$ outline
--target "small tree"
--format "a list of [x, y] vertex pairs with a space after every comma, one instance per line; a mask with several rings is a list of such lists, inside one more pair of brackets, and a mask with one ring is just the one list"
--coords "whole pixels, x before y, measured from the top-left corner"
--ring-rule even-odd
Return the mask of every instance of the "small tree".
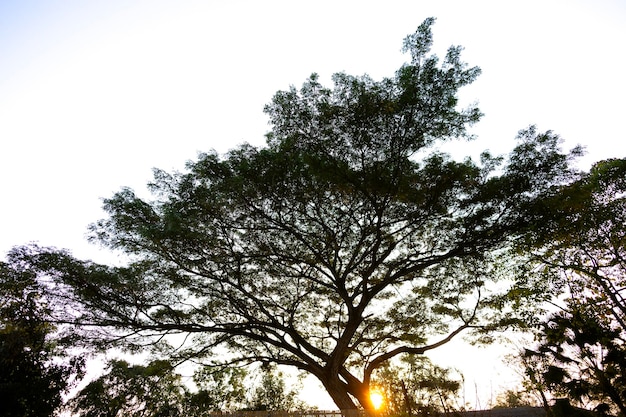
[[252, 390], [252, 394], [249, 400], [249, 407], [253, 410], [284, 411], [292, 411], [304, 408], [304, 404], [297, 399], [297, 391], [293, 389], [288, 389], [286, 383], [284, 374], [271, 365], [265, 365], [260, 368], [261, 374], [261, 378], [256, 383]]
[[409, 356], [402, 359], [400, 364], [394, 365], [389, 364], [379, 369], [373, 383], [383, 394], [385, 411], [391, 415], [398, 416], [427, 416], [439, 413], [447, 413], [463, 408], [458, 403], [458, 394], [461, 387], [462, 375], [454, 375], [454, 371], [434, 365], [425, 357], [415, 357]]
[[189, 413], [194, 416], [201, 416], [206, 412], [224, 411], [241, 409], [245, 407], [246, 401], [246, 394], [249, 388], [245, 383], [247, 373], [244, 368], [204, 366], [198, 369], [194, 375], [194, 381], [199, 390], [189, 395], [187, 403], [190, 410]]
[[517, 390], [509, 389], [497, 395], [495, 403], [493, 408], [506, 408], [529, 407], [533, 407], [537, 406], [537, 402], [533, 395], [528, 392], [524, 390]]
[[183, 410], [186, 391], [180, 380], [180, 376], [173, 372], [171, 365], [165, 361], [154, 361], [145, 366], [141, 365], [131, 365], [123, 360], [113, 360], [108, 362], [108, 371], [103, 375], [90, 383], [85, 387], [67, 404], [72, 411], [86, 417], [119, 417], [123, 416], [144, 417], [176, 417], [186, 415]]
[[62, 341], [54, 325], [49, 322], [50, 309], [43, 295], [45, 291], [32, 272], [22, 269], [19, 264], [0, 262], [0, 399], [0, 415], [8, 417], [43, 416], [52, 416], [62, 403], [62, 395], [71, 385], [73, 378], [82, 376], [83, 361], [78, 358], [69, 358], [65, 361], [60, 361], [59, 356], [65, 356]]

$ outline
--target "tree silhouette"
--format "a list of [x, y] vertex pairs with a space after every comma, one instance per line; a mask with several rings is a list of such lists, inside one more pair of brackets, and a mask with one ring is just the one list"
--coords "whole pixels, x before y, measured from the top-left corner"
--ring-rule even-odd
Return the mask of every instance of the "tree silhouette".
[[431, 53], [433, 19], [427, 19], [403, 44], [412, 59], [391, 77], [376, 81], [367, 76], [333, 75], [334, 88], [323, 87], [315, 74], [299, 89], [280, 90], [266, 108], [272, 126], [265, 148], [243, 145], [222, 156], [212, 153], [202, 154], [180, 174], [155, 170], [151, 200], [142, 199], [126, 188], [104, 202], [109, 217], [91, 226], [93, 240], [127, 254], [132, 261], [123, 268], [78, 261], [65, 252], [39, 249], [24, 258], [73, 294], [77, 306], [65, 320], [105, 329], [113, 329], [129, 343], [150, 342], [176, 333], [192, 336], [184, 347], [171, 352], [173, 356], [203, 360], [225, 352], [224, 364], [259, 362], [291, 366], [317, 377], [340, 409], [373, 408], [368, 393], [373, 372], [395, 356], [423, 354], [444, 344], [466, 330], [480, 334], [519, 323], [514, 315], [523, 313], [522, 291], [510, 291], [501, 271], [515, 266], [517, 258], [501, 259], [514, 242], [542, 221], [540, 203], [558, 185], [571, 180], [570, 155], [560, 152], [558, 136], [531, 128], [519, 133], [519, 143], [506, 159], [483, 153], [480, 164], [468, 159], [458, 161], [436, 149], [440, 144], [453, 139], [468, 139], [467, 127], [482, 116], [475, 106], [458, 110], [457, 91], [476, 79], [480, 71], [460, 61], [461, 47], [450, 47], [442, 61]]
[[[52, 416], [62, 403], [62, 395], [71, 385], [74, 378], [81, 377], [84, 363], [80, 358], [64, 354], [64, 344], [54, 325], [49, 322], [50, 309], [44, 295], [46, 291], [37, 280], [37, 275], [10, 261], [0, 263], [0, 399], [0, 415], [8, 417], [15, 416]], [[68, 356], [65, 361], [54, 360], [61, 356]]]
[[526, 351], [526, 355], [534, 360], [534, 376], [542, 379], [537, 383], [560, 395], [566, 395], [577, 401], [583, 400], [626, 414], [626, 351], [623, 346], [626, 335], [626, 303], [624, 299], [626, 286], [626, 159], [613, 159], [599, 162], [579, 180], [565, 187], [546, 203], [547, 211], [555, 215], [529, 237], [535, 257], [553, 274], [553, 294], [564, 301], [557, 304], [558, 308], [541, 324], [537, 346]]

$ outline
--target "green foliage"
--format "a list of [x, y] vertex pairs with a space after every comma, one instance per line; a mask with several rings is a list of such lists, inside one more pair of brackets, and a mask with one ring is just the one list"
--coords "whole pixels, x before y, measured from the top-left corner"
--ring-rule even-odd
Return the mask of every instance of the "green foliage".
[[598, 163], [578, 181], [562, 188], [545, 205], [552, 218], [533, 234], [529, 242], [536, 258], [554, 275], [556, 294], [563, 300], [558, 309], [541, 324], [536, 348], [527, 351], [527, 357], [532, 358], [534, 369], [529, 371], [541, 387], [558, 395], [566, 395], [575, 401], [605, 406], [626, 415], [626, 351], [623, 346], [626, 335], [626, 304], [624, 300], [626, 285], [626, 159], [613, 159]]
[[[522, 298], [536, 297], [537, 292], [509, 291], [502, 279], [500, 257], [544, 220], [540, 203], [573, 175], [568, 163], [574, 154], [561, 153], [558, 136], [530, 129], [520, 132], [518, 145], [506, 159], [484, 154], [480, 164], [468, 159], [458, 161], [435, 150], [442, 141], [470, 138], [466, 129], [482, 115], [476, 107], [458, 109], [457, 90], [475, 80], [480, 71], [460, 61], [460, 47], [451, 47], [442, 61], [430, 53], [432, 19], [427, 19], [403, 44], [412, 59], [391, 77], [377, 81], [367, 76], [333, 75], [333, 88], [323, 87], [314, 74], [298, 89], [279, 91], [265, 109], [273, 126], [263, 149], [244, 144], [223, 156], [203, 153], [180, 174], [155, 170], [152, 201], [139, 198], [131, 189], [124, 189], [103, 203], [109, 216], [91, 226], [92, 240], [127, 253], [132, 261], [125, 267], [113, 267], [80, 261], [63, 252], [44, 250], [25, 252], [23, 260], [54, 280], [60, 288], [70, 288], [75, 307], [66, 320], [112, 330], [116, 339], [137, 347], [180, 333], [190, 336], [186, 345], [170, 354], [185, 359], [210, 360], [220, 347], [229, 350], [231, 364], [257, 362], [291, 366], [317, 376], [341, 410], [372, 406], [367, 393], [372, 373], [398, 354], [418, 355], [442, 345], [464, 331], [488, 332], [518, 324]], [[508, 264], [524, 262], [513, 257]]]
[[626, 351], [623, 346], [624, 331], [613, 326], [605, 327], [588, 311], [570, 305], [568, 310], [551, 315], [541, 329], [538, 345], [534, 350], [526, 350], [526, 356], [535, 357], [533, 369], [528, 370], [544, 389], [556, 395], [566, 396], [580, 404], [602, 406], [623, 412], [626, 399]]
[[203, 367], [198, 369], [194, 375], [194, 381], [198, 390], [192, 392], [169, 362], [161, 360], [153, 361], [145, 365], [132, 365], [123, 360], [110, 360], [106, 373], [91, 382], [76, 394], [68, 403], [66, 409], [85, 417], [119, 417], [123, 416], [170, 417], [197, 417], [208, 416], [215, 412], [245, 410], [271, 410], [292, 411], [305, 406], [296, 399], [297, 394], [294, 389], [288, 390], [283, 375], [273, 367], [263, 367], [260, 372], [261, 378], [255, 381], [246, 380], [247, 373], [243, 368], [225, 367]]
[[72, 377], [80, 376], [82, 372], [83, 362], [76, 358], [63, 362], [58, 360], [58, 356], [64, 354], [55, 327], [48, 321], [50, 310], [43, 295], [45, 292], [33, 273], [22, 268], [19, 264], [1, 262], [0, 267], [0, 399], [0, 415], [9, 417], [14, 416], [52, 416], [62, 403], [62, 395], [71, 385]]
[[494, 409], [499, 408], [506, 408], [529, 407], [538, 407], [537, 401], [531, 394], [525, 391], [510, 390], [510, 389], [497, 395], [495, 404], [493, 407]]
[[107, 373], [91, 382], [76, 395], [67, 406], [73, 411], [85, 417], [112, 417], [131, 416], [170, 417], [187, 415], [183, 412], [184, 399], [186, 391], [181, 383], [179, 376], [173, 372], [171, 365], [165, 361], [154, 361], [145, 366], [139, 365], [131, 365], [127, 362], [122, 360], [113, 360], [108, 363], [109, 368]]
[[395, 416], [428, 416], [457, 411], [461, 408], [457, 402], [458, 394], [461, 387], [461, 375], [454, 375], [454, 370], [442, 368], [433, 364], [425, 357], [409, 357], [404, 358], [399, 365], [392, 365], [388, 364], [376, 372], [376, 377], [373, 381], [373, 385], [383, 393], [385, 412]]
[[246, 394], [249, 388], [245, 383], [244, 379], [248, 373], [242, 368], [226, 367], [214, 367], [209, 366], [198, 369], [194, 375], [194, 381], [198, 388], [198, 391], [190, 395], [188, 400], [188, 404], [192, 414], [200, 416], [202, 412], [234, 410], [244, 408], [246, 403]]
[[297, 392], [293, 389], [287, 389], [284, 374], [272, 366], [265, 365], [260, 368], [261, 377], [252, 391], [252, 395], [248, 400], [250, 409], [257, 411], [265, 410], [270, 411], [292, 411], [305, 408], [304, 404], [297, 400]]

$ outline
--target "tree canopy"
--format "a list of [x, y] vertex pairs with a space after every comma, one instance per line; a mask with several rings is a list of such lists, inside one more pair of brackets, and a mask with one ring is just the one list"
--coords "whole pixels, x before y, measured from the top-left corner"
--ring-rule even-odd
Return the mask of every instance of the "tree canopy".
[[519, 291], [506, 280], [505, 269], [515, 267], [517, 258], [502, 258], [512, 245], [542, 221], [541, 202], [575, 176], [568, 163], [580, 150], [563, 153], [558, 136], [530, 128], [519, 133], [518, 144], [506, 159], [483, 153], [480, 161], [458, 160], [436, 150], [445, 141], [471, 139], [467, 128], [481, 117], [478, 107], [458, 108], [458, 90], [474, 81], [481, 71], [461, 61], [461, 47], [451, 46], [442, 60], [431, 53], [433, 19], [427, 19], [403, 44], [411, 59], [391, 77], [376, 81], [370, 77], [334, 74], [332, 88], [323, 87], [315, 73], [298, 89], [279, 91], [265, 109], [272, 125], [264, 148], [244, 144], [221, 156], [209, 151], [188, 164], [184, 172], [155, 171], [151, 199], [140, 198], [132, 189], [123, 189], [103, 203], [109, 216], [91, 226], [92, 240], [129, 255], [129, 264], [120, 268], [74, 259], [68, 252], [40, 249], [22, 252], [35, 269], [54, 279], [69, 306], [61, 319], [96, 329], [110, 329], [129, 343], [150, 343], [184, 334], [186, 340], [169, 354], [201, 361], [223, 353], [224, 364], [257, 362], [291, 366], [317, 377], [340, 409], [372, 408], [368, 390], [373, 373], [388, 361], [399, 356], [422, 354], [447, 342], [464, 331], [486, 332], [517, 324], [516, 315], [523, 306]]
[[197, 389], [191, 389], [182, 375], [176, 372], [173, 364], [165, 360], [154, 360], [145, 365], [131, 364], [124, 360], [113, 359], [108, 361], [106, 371], [77, 392], [65, 405], [65, 410], [86, 417], [118, 417], [125, 416], [148, 417], [197, 417], [210, 416], [223, 411], [250, 410], [268, 410], [291, 411], [304, 406], [296, 399], [297, 393], [293, 387], [288, 390], [283, 374], [271, 366], [264, 366], [256, 370], [259, 378], [251, 379], [243, 368], [214, 368], [209, 366], [197, 369], [193, 378]]
[[50, 308], [44, 295], [46, 292], [32, 272], [12, 263], [0, 262], [0, 399], [0, 415], [8, 417], [41, 416], [51, 416], [62, 403], [62, 396], [71, 385], [74, 377], [82, 375], [83, 362], [79, 358], [66, 355], [66, 361], [57, 360], [63, 353], [62, 349], [63, 341], [56, 327], [50, 323], [49, 316]]
[[553, 275], [553, 290], [556, 310], [541, 324], [537, 346], [525, 352], [535, 369], [529, 369], [538, 385], [551, 392], [626, 415], [626, 351], [623, 344], [626, 339], [626, 200], [626, 159], [613, 159], [599, 162], [577, 181], [565, 187], [546, 203], [555, 217], [545, 222], [542, 228], [530, 235], [530, 243], [536, 257]]
[[77, 394], [68, 404], [68, 409], [85, 417], [147, 416], [154, 417], [175, 417], [185, 415], [184, 411], [186, 391], [180, 380], [180, 376], [172, 372], [172, 367], [170, 363], [160, 360], [154, 361], [145, 366], [139, 365], [131, 365], [123, 360], [111, 360], [108, 364], [108, 372], [92, 381]]

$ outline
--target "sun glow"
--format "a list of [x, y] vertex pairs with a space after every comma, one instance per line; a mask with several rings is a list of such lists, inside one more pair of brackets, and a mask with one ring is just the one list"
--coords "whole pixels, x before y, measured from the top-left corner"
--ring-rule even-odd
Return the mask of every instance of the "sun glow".
[[372, 390], [370, 393], [370, 401], [371, 401], [374, 408], [374, 409], [378, 410], [382, 408], [384, 401], [384, 397], [382, 393], [380, 391], [376, 390]]

